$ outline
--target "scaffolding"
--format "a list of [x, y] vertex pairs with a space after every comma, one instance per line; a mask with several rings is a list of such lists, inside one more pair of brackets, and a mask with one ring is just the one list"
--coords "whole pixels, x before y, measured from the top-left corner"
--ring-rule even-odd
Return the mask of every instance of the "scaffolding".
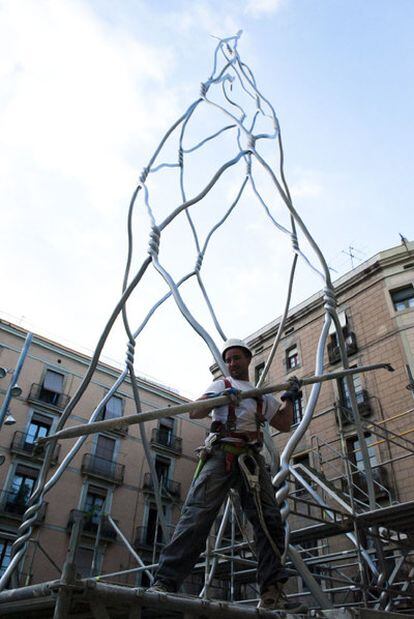
[[[197, 282], [220, 338], [226, 340], [201, 278], [201, 267], [211, 237], [233, 212], [248, 185], [273, 225], [291, 240], [293, 256], [284, 312], [267, 363], [254, 391], [242, 393], [242, 398], [284, 390], [288, 384], [263, 385], [286, 325], [297, 259], [301, 259], [323, 279], [324, 322], [316, 350], [314, 377], [300, 381], [313, 387], [302, 419], [285, 446], [273, 482], [286, 533], [286, 567], [301, 586], [287, 588], [288, 597], [307, 601], [309, 615], [342, 618], [414, 615], [414, 595], [412, 581], [414, 570], [414, 502], [398, 503], [386, 483], [385, 466], [391, 470], [396, 457], [372, 467], [367, 433], [379, 443], [394, 444], [403, 452], [397, 458], [410, 458], [414, 453], [414, 442], [391, 427], [394, 418], [374, 423], [362, 420], [351, 375], [359, 372], [393, 370], [386, 364], [349, 369], [342, 327], [336, 309], [336, 297], [325, 258], [293, 205], [283, 170], [283, 153], [279, 123], [273, 107], [259, 90], [252, 72], [237, 53], [240, 34], [220, 40], [214, 54], [213, 70], [196, 100], [166, 134], [142, 174], [131, 201], [128, 222], [128, 256], [122, 294], [102, 334], [84, 380], [62, 414], [56, 433], [42, 440], [46, 458], [13, 547], [11, 562], [0, 580], [0, 615], [7, 617], [23, 612], [32, 617], [128, 618], [275, 617], [275, 612], [257, 610], [256, 562], [251, 533], [241, 517], [236, 497], [232, 493], [183, 594], [148, 593], [143, 587], [118, 584], [119, 577], [133, 574], [138, 580], [144, 575], [150, 583], [157, 564], [158, 539], [156, 525], [152, 561], [145, 561], [105, 507], [101, 514], [96, 534], [93, 567], [99, 564], [100, 541], [104, 527], [111, 527], [138, 565], [133, 569], [81, 578], [76, 565], [79, 543], [85, 523], [83, 513], [74, 511], [68, 552], [62, 573], [54, 581], [26, 586], [19, 579], [19, 569], [32, 539], [32, 529], [48, 491], [54, 486], [81, 447], [87, 435], [110, 428], [138, 424], [150, 471], [163, 541], [169, 540], [170, 529], [162, 508], [160, 483], [145, 433], [145, 421], [175, 415], [205, 406], [201, 401], [143, 414], [134, 369], [136, 339], [158, 308], [171, 297], [186, 320], [211, 351], [221, 373], [226, 370], [214, 339], [189, 311], [180, 292], [181, 285], [192, 278]], [[65, 428], [95, 370], [105, 342], [117, 317], [121, 315], [128, 339], [125, 369], [94, 411], [87, 426]], [[291, 457], [313, 418], [322, 382], [342, 377], [346, 382], [349, 395], [349, 409], [327, 411], [338, 417], [338, 437], [332, 444], [314, 436], [311, 463], [294, 463]], [[235, 198], [202, 243], [188, 209], [202, 200], [227, 170], [240, 163], [245, 166], [244, 178]], [[235, 136], [236, 156], [225, 162], [202, 190], [188, 199], [185, 178], [185, 157], [228, 132]], [[164, 232], [173, 219], [184, 215], [195, 239], [196, 267], [176, 281], [159, 260], [159, 250]], [[169, 293], [157, 301], [134, 332], [127, 313], [127, 301], [151, 264], [169, 287]], [[152, 204], [148, 176], [169, 168], [178, 168], [182, 203], [162, 221], [157, 221]], [[148, 254], [135, 274], [131, 277], [133, 212], [138, 197], [142, 194], [150, 225]], [[224, 115], [230, 123], [191, 147], [184, 143], [192, 117], [202, 104]], [[102, 409], [129, 375], [138, 414], [113, 420], [97, 421]], [[255, 166], [267, 174], [289, 213], [290, 229], [278, 222], [255, 184]], [[331, 324], [335, 329], [344, 371], [328, 374], [324, 373], [323, 357]], [[75, 437], [76, 443], [52, 475], [48, 476], [57, 441]], [[259, 144], [275, 140], [281, 157], [278, 176], [261, 154]], [[352, 419], [357, 437], [358, 464], [349, 456], [343, 425], [344, 416]], [[158, 161], [164, 145], [176, 130], [179, 134], [177, 161]], [[317, 259], [318, 266], [299, 248], [298, 227]], [[273, 464], [277, 459], [273, 438], [268, 431], [264, 439]], [[236, 99], [236, 87], [254, 109], [250, 115]], [[209, 400], [209, 406], [228, 403], [227, 395]], [[258, 128], [263, 120], [270, 128]]]

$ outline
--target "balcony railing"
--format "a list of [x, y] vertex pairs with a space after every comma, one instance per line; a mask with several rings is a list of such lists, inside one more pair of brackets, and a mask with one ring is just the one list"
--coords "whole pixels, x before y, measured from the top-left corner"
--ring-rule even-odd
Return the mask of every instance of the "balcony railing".
[[[67, 528], [70, 533], [75, 520], [75, 516], [83, 516], [83, 521], [82, 534], [95, 537], [98, 531], [99, 523], [100, 519], [102, 519], [100, 530], [100, 536], [103, 540], [110, 541], [114, 541], [118, 535], [108, 520], [104, 515], [102, 518], [99, 512], [90, 513], [90, 512], [80, 510], [72, 509], [70, 513]], [[117, 519], [114, 523], [118, 524]]]
[[68, 403], [70, 399], [69, 395], [52, 391], [44, 388], [42, 384], [32, 384], [29, 394], [28, 399], [29, 402], [33, 402], [37, 404], [41, 403], [44, 407], [49, 407], [55, 410], [61, 410], [65, 408]]
[[86, 453], [83, 457], [81, 467], [81, 472], [88, 475], [103, 478], [117, 484], [122, 484], [124, 480], [125, 465], [91, 454]]
[[[167, 478], [160, 478], [159, 481], [163, 494], [168, 494], [175, 497], [180, 497], [181, 493], [181, 483], [171, 480]], [[150, 473], [145, 473], [144, 478], [143, 490], [154, 491], [154, 487], [152, 479]]]
[[[346, 353], [348, 357], [354, 355], [358, 350], [356, 337], [354, 332], [349, 332], [345, 337], [345, 341]], [[334, 343], [329, 342], [327, 346], [328, 356], [330, 364], [334, 364], [338, 363], [341, 359], [340, 352], [340, 346]]]
[[[138, 551], [143, 550], [152, 551], [154, 547], [154, 541], [155, 531], [153, 527], [141, 526], [136, 528], [136, 534], [134, 542], [134, 546]], [[162, 532], [160, 527], [158, 527], [157, 538], [155, 542], [157, 552], [160, 551], [163, 545], [162, 538]]]
[[[345, 426], [354, 423], [353, 415], [351, 405], [350, 399], [347, 397], [342, 400], [336, 401], [336, 406], [339, 412], [341, 419], [342, 425]], [[359, 414], [364, 417], [368, 417], [371, 415], [372, 411], [369, 394], [368, 394], [367, 390], [363, 389], [355, 393]]]
[[[26, 510], [29, 497], [27, 493], [3, 490], [0, 490], [0, 514], [4, 516], [9, 516], [21, 519]], [[48, 503], [47, 502], [43, 502], [34, 524], [39, 524], [44, 521]]]
[[171, 432], [162, 428], [153, 428], [151, 436], [151, 444], [155, 446], [159, 446], [164, 448], [176, 454], [182, 454], [182, 438], [172, 434]]
[[[14, 453], [21, 455], [25, 455], [31, 458], [43, 461], [45, 453], [45, 448], [42, 446], [38, 446], [33, 443], [31, 437], [28, 439], [29, 435], [22, 432], [16, 431], [13, 436], [13, 438], [9, 449]], [[57, 463], [60, 450], [60, 444], [56, 444], [53, 453], [51, 464], [55, 464]]]

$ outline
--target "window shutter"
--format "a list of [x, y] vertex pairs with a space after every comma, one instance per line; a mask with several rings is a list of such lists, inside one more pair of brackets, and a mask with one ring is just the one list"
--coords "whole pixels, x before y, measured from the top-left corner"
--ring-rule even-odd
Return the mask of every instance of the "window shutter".
[[36, 480], [38, 476], [39, 472], [39, 470], [20, 464], [16, 467], [16, 469], [15, 474], [30, 478]]
[[64, 375], [57, 372], [51, 370], [47, 370], [44, 379], [43, 384], [43, 388], [56, 393], [63, 393], [63, 385]]
[[112, 396], [106, 405], [105, 410], [105, 418], [110, 419], [120, 417], [122, 417], [123, 411], [123, 403], [122, 399], [116, 396]]
[[34, 412], [32, 416], [31, 423], [37, 423], [50, 426], [52, 425], [53, 421], [50, 417], [41, 414], [37, 412]]

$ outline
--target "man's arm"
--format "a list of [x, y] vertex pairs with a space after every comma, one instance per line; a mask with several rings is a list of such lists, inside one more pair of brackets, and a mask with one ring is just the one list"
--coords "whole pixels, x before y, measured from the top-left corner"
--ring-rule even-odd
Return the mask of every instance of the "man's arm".
[[[214, 405], [208, 404], [208, 399], [212, 397], [212, 395], [210, 394], [203, 394], [203, 395], [195, 401], [206, 401], [206, 407], [196, 411], [190, 411], [189, 413], [190, 419], [201, 419], [207, 417], [208, 415], [214, 407]], [[215, 394], [213, 395], [217, 395], [219, 394]]]
[[289, 389], [282, 394], [281, 397], [282, 403], [277, 411], [269, 423], [274, 428], [282, 432], [288, 432], [290, 431], [294, 416], [294, 402], [302, 397], [301, 382], [299, 378], [293, 375], [288, 381], [289, 385]]
[[269, 425], [278, 430], [282, 432], [289, 432], [293, 421], [293, 403], [289, 400], [285, 400], [280, 406], [278, 410], [272, 418], [269, 423]]

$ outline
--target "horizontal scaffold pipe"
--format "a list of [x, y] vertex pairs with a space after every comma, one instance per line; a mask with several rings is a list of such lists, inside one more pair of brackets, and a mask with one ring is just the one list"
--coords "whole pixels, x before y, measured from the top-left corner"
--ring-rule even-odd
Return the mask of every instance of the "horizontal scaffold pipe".
[[24, 602], [28, 600], [32, 600], [51, 596], [54, 590], [60, 586], [60, 579], [27, 586], [16, 589], [10, 589], [0, 592], [0, 618], [1, 616], [5, 605], [11, 603]]
[[[141, 588], [137, 589], [103, 583], [88, 582], [91, 598], [97, 598], [108, 604], [124, 604], [141, 606], [166, 611], [180, 611], [186, 613], [212, 617], [239, 619], [253, 617], [259, 617], [271, 619], [275, 619], [275, 611], [258, 610], [254, 607], [247, 607], [222, 601], [212, 601], [199, 598], [169, 593], [162, 593], [148, 592]], [[88, 592], [85, 597], [88, 598]]]
[[[104, 420], [65, 428], [44, 438], [38, 439], [37, 444], [42, 445], [53, 440], [73, 438], [112, 429], [118, 429], [135, 424], [191, 412], [212, 409], [226, 404], [230, 401], [228, 395], [224, 395], [202, 400], [194, 401], [174, 406], [113, 419]], [[391, 365], [387, 363], [381, 363], [367, 366], [363, 366], [298, 380], [300, 385], [304, 386], [336, 379], [349, 375], [380, 369], [386, 369], [390, 371], [394, 371]], [[291, 384], [288, 382], [275, 384], [264, 387], [247, 390], [240, 393], [240, 399], [253, 398], [266, 394], [284, 391], [290, 388]]]

